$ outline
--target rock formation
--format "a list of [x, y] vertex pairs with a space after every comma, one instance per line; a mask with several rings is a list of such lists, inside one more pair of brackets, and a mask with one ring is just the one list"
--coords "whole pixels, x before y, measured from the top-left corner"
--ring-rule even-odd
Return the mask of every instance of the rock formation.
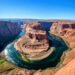
[[26, 69], [20, 69], [16, 68], [16, 69], [10, 71], [6, 74], [3, 75], [32, 75], [32, 72]]
[[22, 51], [27, 54], [34, 55], [36, 55], [40, 53], [48, 50], [49, 46], [49, 41], [48, 36], [46, 32], [40, 23], [31, 23], [33, 24], [29, 24], [26, 28], [26, 34], [21, 37], [15, 44], [16, 51], [17, 49], [19, 52], [23, 52]]
[[0, 21], [0, 50], [4, 45], [5, 43], [11, 40], [17, 36], [21, 31], [20, 26], [18, 26], [18, 23], [14, 22], [2, 21]]
[[[55, 75], [60, 75], [61, 74], [61, 75], [74, 75], [75, 73], [74, 69], [75, 69], [75, 67], [73, 67], [75, 64], [74, 63], [75, 60], [73, 60], [75, 58], [75, 21], [58, 21], [53, 23], [52, 27], [50, 28], [50, 30], [52, 33], [57, 34], [63, 37], [64, 38], [69, 42], [69, 47], [70, 47], [70, 50], [69, 50], [65, 52], [65, 57], [63, 62], [63, 66], [65, 65], [68, 65], [66, 67], [63, 67], [61, 70], [58, 71]], [[70, 64], [69, 62], [71, 62]], [[68, 64], [69, 63], [69, 64]]]
[[21, 31], [20, 26], [18, 26], [18, 23], [14, 22], [2, 21], [0, 21], [0, 38], [3, 37], [3, 38], [6, 37], [6, 38], [9, 37], [14, 37], [16, 35]]
[[43, 71], [39, 70], [33, 74], [36, 75], [54, 75], [55, 73], [55, 71], [51, 70], [45, 71], [47, 72], [41, 72]]
[[75, 21], [58, 21], [54, 23], [53, 23], [52, 27], [50, 29], [51, 32], [55, 34], [57, 34], [61, 36], [63, 36], [63, 38], [65, 38], [69, 43], [70, 47], [72, 50], [71, 51], [67, 51], [65, 55], [66, 55], [66, 57], [64, 61], [64, 64], [66, 64], [72, 60], [75, 56], [74, 52], [75, 54]]
[[74, 40], [75, 36], [75, 22], [71, 21], [57, 21], [56, 23], [55, 21], [50, 29], [52, 33], [58, 34], [65, 37], [65, 39], [66, 37], [69, 42]]
[[[69, 62], [75, 58], [75, 48], [74, 48], [71, 50], [66, 52], [65, 55], [66, 56], [64, 60], [63, 65], [65, 65], [69, 63]], [[74, 45], [75, 45], [75, 44], [74, 43]]]
[[58, 71], [56, 72], [57, 73], [53, 75], [75, 75], [75, 59], [74, 59], [65, 66]]
[[[50, 29], [50, 32], [55, 34], [59, 34], [58, 35], [63, 37], [64, 38], [69, 42], [69, 46], [71, 49], [65, 52], [65, 57], [62, 64], [60, 65], [63, 65], [61, 69], [59, 69], [56, 73], [52, 74], [51, 72], [47, 73], [49, 72], [46, 72], [46, 75], [74, 75], [75, 73], [75, 65], [74, 67], [75, 63], [75, 39], [74, 41], [75, 37], [75, 21], [52, 21], [53, 23]], [[44, 75], [45, 73], [44, 74], [40, 71], [38, 71], [33, 75]], [[47, 24], [46, 23], [46, 25], [47, 25]]]
[[32, 75], [32, 72], [29, 70], [23, 69], [17, 72], [19, 73], [16, 74], [21, 75]]
[[[42, 28], [41, 24], [43, 24], [44, 23], [43, 21], [40, 25], [40, 22], [38, 24], [37, 22], [35, 23], [36, 22], [27, 25], [26, 30], [26, 34], [25, 34], [21, 37], [15, 42], [14, 46], [16, 49], [17, 50], [21, 53], [27, 54], [28, 55], [33, 56], [37, 55], [36, 56], [40, 54], [42, 54], [42, 53], [47, 51], [49, 47], [49, 41], [48, 36], [46, 32], [43, 27], [45, 27], [46, 27], [46, 30], [49, 30], [49, 26], [50, 28], [50, 32], [55, 34], [59, 34], [57, 35], [61, 36], [66, 39], [69, 43], [71, 49], [66, 51], [65, 53], [65, 57], [63, 61], [61, 66], [59, 67], [62, 67], [58, 70], [57, 71], [57, 72], [51, 69], [47, 69], [49, 70], [45, 72], [43, 72], [40, 70], [35, 72], [34, 75], [75, 75], [75, 22], [71, 21], [50, 21], [49, 23], [49, 20], [47, 24], [47, 22], [46, 21], [45, 24]], [[6, 24], [6, 23], [5, 21], [6, 26], [7, 26], [6, 28], [8, 29], [4, 29], [8, 32], [7, 33], [4, 31], [3, 31], [5, 26], [2, 27], [1, 31], [0, 29], [1, 32], [0, 33], [1, 37], [4, 37], [6, 34], [6, 37], [8, 37], [7, 34], [9, 34], [9, 36], [13, 36], [19, 33], [19, 32], [20, 31], [16, 32], [18, 30], [12, 31], [15, 29], [9, 26], [9, 24], [13, 24], [12, 23]], [[17, 70], [16, 74], [23, 74], [32, 75], [32, 74], [29, 70], [23, 69], [18, 71]], [[13, 71], [9, 73], [9, 75], [13, 73]], [[48, 27], [45, 26], [48, 24], [48, 26]], [[3, 32], [5, 35], [2, 35]], [[17, 33], [14, 33], [15, 32]]]

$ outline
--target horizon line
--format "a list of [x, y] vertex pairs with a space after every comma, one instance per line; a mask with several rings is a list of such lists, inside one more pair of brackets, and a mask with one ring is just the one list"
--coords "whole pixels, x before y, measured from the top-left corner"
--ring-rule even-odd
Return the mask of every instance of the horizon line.
[[37, 20], [66, 20], [75, 21], [75, 20], [71, 19], [48, 19], [36, 18], [0, 18], [1, 19], [24, 19], [22, 20], [26, 19]]

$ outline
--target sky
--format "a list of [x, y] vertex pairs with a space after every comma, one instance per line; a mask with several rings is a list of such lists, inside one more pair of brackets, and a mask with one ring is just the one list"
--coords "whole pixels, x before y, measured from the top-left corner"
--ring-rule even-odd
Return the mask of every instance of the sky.
[[30, 19], [28, 18], [35, 19], [62, 19], [71, 20], [75, 20], [75, 0], [0, 0], [0, 18], [20, 18], [24, 19], [25, 18]]

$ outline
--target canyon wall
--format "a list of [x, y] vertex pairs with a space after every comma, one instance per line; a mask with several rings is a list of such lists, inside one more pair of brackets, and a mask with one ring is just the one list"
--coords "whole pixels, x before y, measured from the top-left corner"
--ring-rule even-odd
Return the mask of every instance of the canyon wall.
[[5, 44], [9, 41], [15, 38], [21, 31], [21, 29], [19, 25], [17, 24], [19, 23], [14, 22], [2, 21], [0, 21], [0, 50], [2, 48], [4, 44]]

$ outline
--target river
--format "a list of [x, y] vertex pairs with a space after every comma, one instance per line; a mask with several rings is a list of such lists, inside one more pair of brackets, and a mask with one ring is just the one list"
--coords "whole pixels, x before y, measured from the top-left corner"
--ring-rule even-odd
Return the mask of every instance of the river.
[[[56, 39], [52, 38], [50, 34], [48, 35], [50, 40], [50, 45], [51, 47], [51, 42], [53, 42], [54, 46], [53, 44], [54, 48], [54, 51], [46, 58], [39, 61], [27, 61], [23, 60], [20, 54], [14, 47], [14, 46], [13, 42], [11, 42], [6, 46], [2, 52], [3, 55], [4, 53], [6, 60], [7, 60], [12, 63], [20, 67], [30, 69], [41, 69], [39, 68], [44, 69], [48, 67], [53, 67], [57, 65], [57, 64], [60, 60], [61, 54], [62, 56], [63, 51], [67, 50], [68, 48], [64, 41], [63, 42], [63, 38], [61, 41]], [[24, 32], [22, 32], [15, 38], [17, 39], [21, 37], [21, 36], [25, 34], [25, 30]], [[60, 38], [60, 37], [59, 36], [59, 38]]]

